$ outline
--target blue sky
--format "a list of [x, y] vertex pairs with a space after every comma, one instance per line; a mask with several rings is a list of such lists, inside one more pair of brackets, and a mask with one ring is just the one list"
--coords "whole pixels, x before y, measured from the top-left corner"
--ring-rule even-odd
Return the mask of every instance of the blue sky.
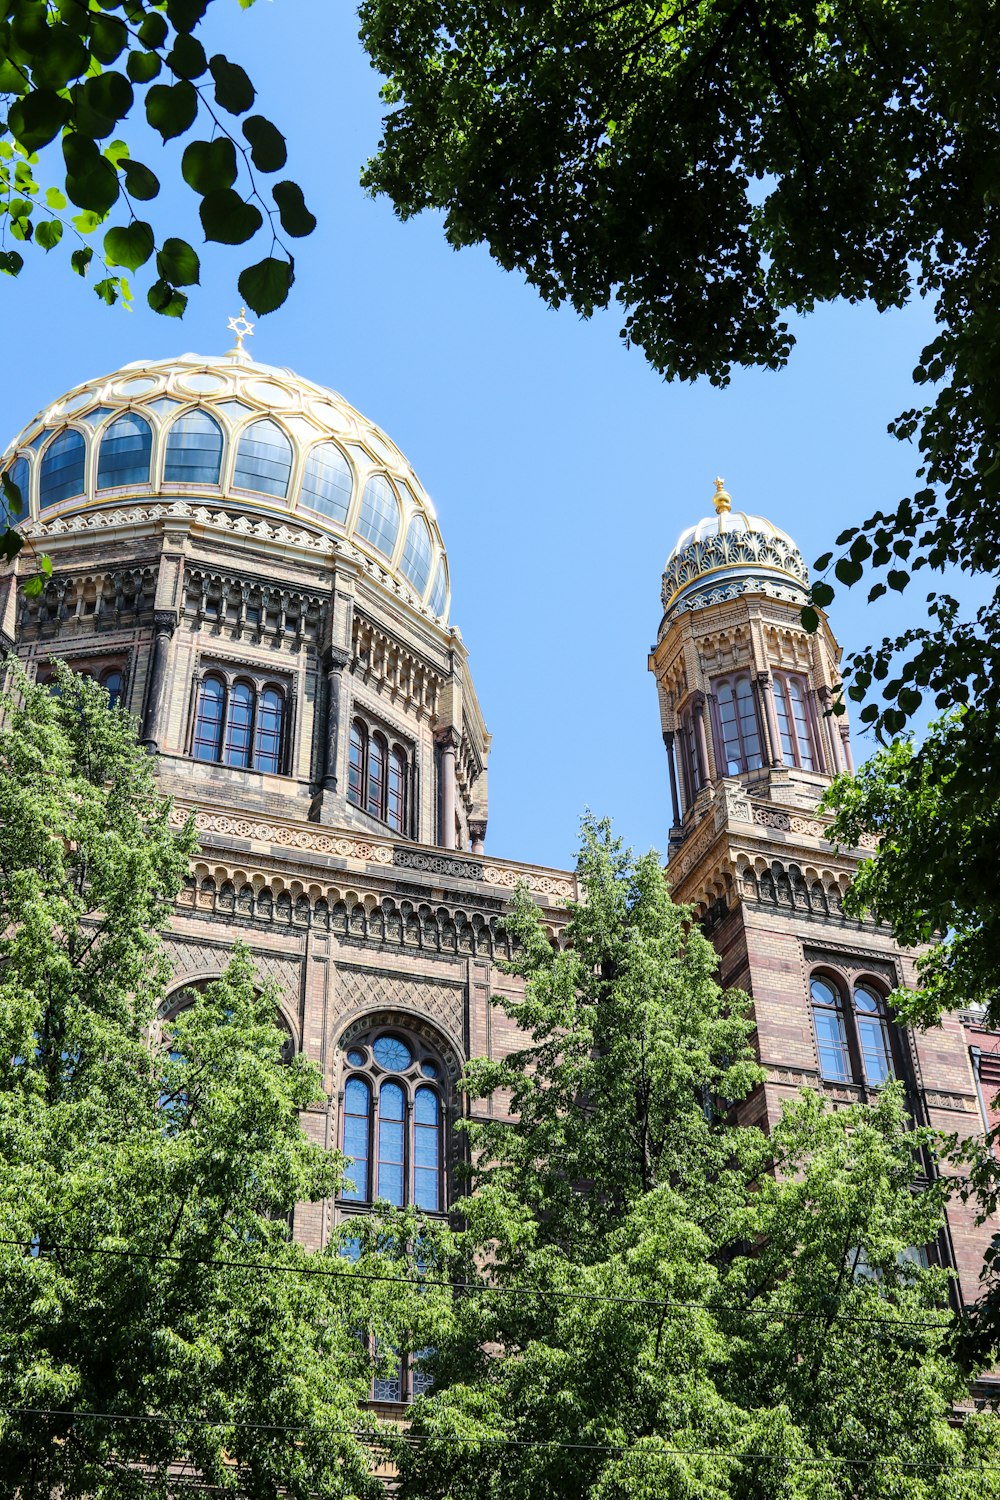
[[[297, 281], [286, 307], [258, 324], [252, 354], [334, 387], [394, 436], [435, 500], [452, 568], [452, 616], [470, 649], [473, 675], [493, 741], [489, 852], [558, 866], [571, 861], [583, 808], [610, 815], [630, 844], [665, 848], [669, 813], [667, 771], [647, 654], [660, 621], [659, 574], [679, 531], [709, 511], [714, 475], [724, 475], [736, 507], [767, 516], [792, 534], [810, 563], [841, 529], [910, 492], [916, 453], [887, 436], [886, 422], [916, 399], [909, 375], [932, 326], [927, 308], [880, 316], [866, 307], [827, 307], [800, 324], [798, 348], [783, 373], [739, 373], [727, 390], [666, 384], [620, 343], [615, 312], [582, 322], [570, 311], [550, 312], [520, 279], [495, 267], [485, 251], [450, 251], [434, 216], [399, 224], [387, 203], [369, 200], [357, 185], [360, 166], [377, 145], [381, 115], [378, 82], [358, 44], [352, 7], [309, 0], [261, 0], [248, 12], [219, 0], [205, 44], [246, 65], [258, 88], [258, 105], [289, 137], [289, 173], [302, 184], [320, 227], [298, 245]], [[0, 278], [5, 337], [2, 385], [6, 441], [41, 407], [70, 386], [135, 359], [226, 350], [242, 251], [201, 246], [196, 197], [181, 186], [150, 206], [173, 232], [186, 232], [203, 255], [203, 275], [183, 322], [159, 318], [145, 307], [145, 282], [132, 313], [104, 308], [55, 251], [46, 263], [33, 252], [18, 282]], [[860, 646], [920, 614], [921, 592], [869, 608], [858, 590], [836, 601], [831, 620], [845, 649]], [[128, 135], [136, 154], [164, 176], [170, 159], [179, 170], [180, 146], [147, 141], [139, 124]], [[871, 744], [855, 736], [856, 755], [870, 754]]]

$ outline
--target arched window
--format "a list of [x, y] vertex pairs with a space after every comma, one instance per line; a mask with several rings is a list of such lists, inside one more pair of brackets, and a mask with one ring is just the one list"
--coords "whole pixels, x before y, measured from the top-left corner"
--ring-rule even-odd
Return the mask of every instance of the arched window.
[[217, 421], [205, 411], [199, 409], [187, 412], [174, 421], [167, 434], [164, 473], [164, 482], [216, 485], [220, 480], [223, 446], [223, 432]]
[[888, 1028], [884, 1012], [884, 1004], [880, 996], [868, 986], [861, 984], [855, 986], [853, 993], [855, 1023], [857, 1030], [859, 1048], [865, 1080], [870, 1086], [878, 1086], [893, 1077]]
[[221, 759], [221, 745], [224, 716], [225, 686], [221, 679], [213, 675], [208, 675], [203, 680], [199, 689], [192, 749], [192, 756], [198, 760], [216, 762]]
[[832, 982], [823, 977], [813, 976], [810, 989], [821, 1076], [830, 1081], [850, 1081], [852, 1075], [844, 1019], [842, 995]]
[[85, 486], [86, 447], [84, 437], [74, 429], [66, 429], [55, 437], [46, 448], [42, 458], [39, 485], [39, 507], [43, 509], [83, 493]]
[[422, 597], [428, 584], [432, 559], [432, 551], [430, 534], [426, 523], [421, 515], [415, 514], [410, 521], [407, 531], [400, 563], [400, 569], [413, 585]]
[[759, 730], [752, 685], [748, 674], [741, 674], [735, 677], [718, 680], [714, 685], [718, 707], [718, 722], [722, 752], [720, 759], [725, 767], [725, 775], [736, 775], [762, 767]]
[[152, 441], [151, 428], [144, 418], [133, 412], [125, 412], [115, 419], [105, 430], [100, 443], [98, 459], [97, 489], [101, 490], [128, 485], [141, 485], [149, 482]]
[[108, 693], [109, 701], [109, 707], [114, 708], [121, 702], [124, 684], [124, 675], [120, 668], [114, 668], [100, 675], [100, 683]]
[[399, 503], [386, 476], [374, 473], [365, 484], [357, 527], [357, 532], [371, 542], [374, 547], [389, 558], [393, 553], [398, 535], [400, 520]]
[[367, 736], [365, 727], [356, 719], [351, 722], [349, 750], [348, 785], [348, 801], [360, 807], [364, 804], [364, 765]]
[[429, 601], [429, 606], [434, 615], [441, 615], [445, 608], [447, 593], [447, 577], [446, 566], [443, 556], [439, 560]]
[[386, 754], [384, 742], [379, 734], [369, 738], [368, 753], [368, 771], [365, 810], [372, 816], [380, 818], [384, 816], [383, 808], [385, 789], [385, 766]]
[[257, 770], [274, 773], [280, 770], [282, 725], [284, 704], [283, 694], [275, 688], [265, 688], [260, 697], [255, 735], [254, 756], [254, 765]]
[[773, 680], [773, 690], [775, 706], [784, 763], [810, 770], [814, 769], [814, 760], [810, 720], [805, 683], [800, 676], [775, 672]]
[[346, 521], [351, 501], [353, 488], [353, 475], [346, 457], [334, 443], [328, 442], [314, 447], [310, 452], [300, 488], [300, 503], [341, 523]]
[[389, 757], [387, 785], [386, 820], [393, 830], [400, 833], [404, 832], [406, 804], [406, 758], [398, 747], [392, 750]]
[[289, 439], [277, 423], [270, 419], [263, 419], [254, 423], [244, 431], [239, 443], [233, 479], [234, 487], [260, 492], [284, 499], [287, 495], [292, 463], [292, 448]]
[[227, 710], [224, 755], [224, 764], [247, 768], [250, 763], [254, 701], [254, 690], [247, 682], [237, 682], [231, 689]]
[[30, 502], [30, 472], [28, 462], [23, 456], [19, 456], [7, 470], [10, 483], [20, 492], [21, 505], [19, 510], [15, 509], [13, 504], [8, 503], [6, 494], [0, 489], [0, 520], [5, 524], [15, 521], [26, 519], [29, 514]]
[[342, 1201], [355, 1204], [383, 1198], [395, 1206], [412, 1205], [432, 1214], [444, 1211], [444, 1109], [440, 1089], [442, 1066], [419, 1036], [381, 1030], [353, 1040], [346, 1049], [344, 1062], [348, 1074], [343, 1097], [342, 1149], [353, 1165], [348, 1172], [349, 1184], [341, 1194]]

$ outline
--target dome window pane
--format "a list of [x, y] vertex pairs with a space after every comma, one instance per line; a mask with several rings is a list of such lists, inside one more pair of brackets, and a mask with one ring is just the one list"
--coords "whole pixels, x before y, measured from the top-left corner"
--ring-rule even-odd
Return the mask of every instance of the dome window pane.
[[364, 489], [357, 529], [358, 533], [371, 542], [373, 546], [387, 557], [391, 557], [395, 547], [399, 529], [400, 517], [398, 501], [386, 477], [377, 474], [370, 477]]
[[223, 448], [223, 433], [218, 423], [205, 411], [193, 410], [179, 417], [169, 429], [167, 438], [164, 477], [165, 482], [215, 485], [219, 483]]
[[42, 459], [39, 488], [39, 503], [41, 510], [84, 492], [86, 448], [84, 437], [75, 430], [67, 429], [56, 436], [46, 449]]
[[443, 612], [446, 600], [447, 582], [445, 562], [442, 556], [439, 560], [429, 604], [433, 613], [440, 616]]
[[346, 457], [334, 443], [325, 443], [313, 448], [307, 462], [300, 490], [300, 503], [341, 523], [346, 521], [353, 489], [353, 475]]
[[235, 487], [256, 491], [284, 499], [287, 495], [292, 463], [292, 450], [290, 441], [278, 424], [267, 418], [251, 425], [244, 433], [239, 444], [233, 482]]
[[27, 461], [24, 457], [18, 457], [7, 471], [10, 483], [20, 491], [21, 505], [19, 510], [7, 500], [6, 492], [0, 491], [0, 522], [6, 525], [26, 518], [29, 512], [30, 471]]
[[135, 413], [126, 412], [110, 424], [102, 437], [99, 450], [97, 488], [101, 490], [128, 485], [141, 485], [149, 482], [152, 441], [152, 433], [149, 424]]
[[407, 532], [400, 566], [403, 573], [410, 581], [422, 597], [425, 592], [429, 581], [432, 558], [432, 551], [430, 533], [422, 516], [414, 515], [411, 520]]

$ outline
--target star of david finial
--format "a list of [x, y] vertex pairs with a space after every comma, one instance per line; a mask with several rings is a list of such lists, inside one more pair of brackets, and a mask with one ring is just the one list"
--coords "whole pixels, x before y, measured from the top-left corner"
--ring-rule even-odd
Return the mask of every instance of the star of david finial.
[[245, 307], [241, 307], [239, 315], [228, 319], [227, 328], [236, 335], [236, 342], [234, 348], [228, 352], [231, 356], [249, 358], [249, 354], [244, 348], [244, 338], [253, 335], [254, 325], [248, 321], [245, 315]]

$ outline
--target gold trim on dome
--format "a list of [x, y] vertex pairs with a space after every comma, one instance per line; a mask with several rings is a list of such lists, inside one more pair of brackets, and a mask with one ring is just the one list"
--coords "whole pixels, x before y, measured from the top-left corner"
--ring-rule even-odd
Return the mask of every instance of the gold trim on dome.
[[[680, 595], [696, 585], [718, 574], [729, 572], [745, 575], [754, 572], [750, 564], [728, 562], [716, 566], [696, 575], [679, 586], [664, 605], [665, 613], [670, 608]], [[787, 578], [805, 591], [808, 586], [799, 575], [776, 565], [757, 560], [762, 572]], [[765, 581], [762, 577], [760, 592], [767, 593]]]

